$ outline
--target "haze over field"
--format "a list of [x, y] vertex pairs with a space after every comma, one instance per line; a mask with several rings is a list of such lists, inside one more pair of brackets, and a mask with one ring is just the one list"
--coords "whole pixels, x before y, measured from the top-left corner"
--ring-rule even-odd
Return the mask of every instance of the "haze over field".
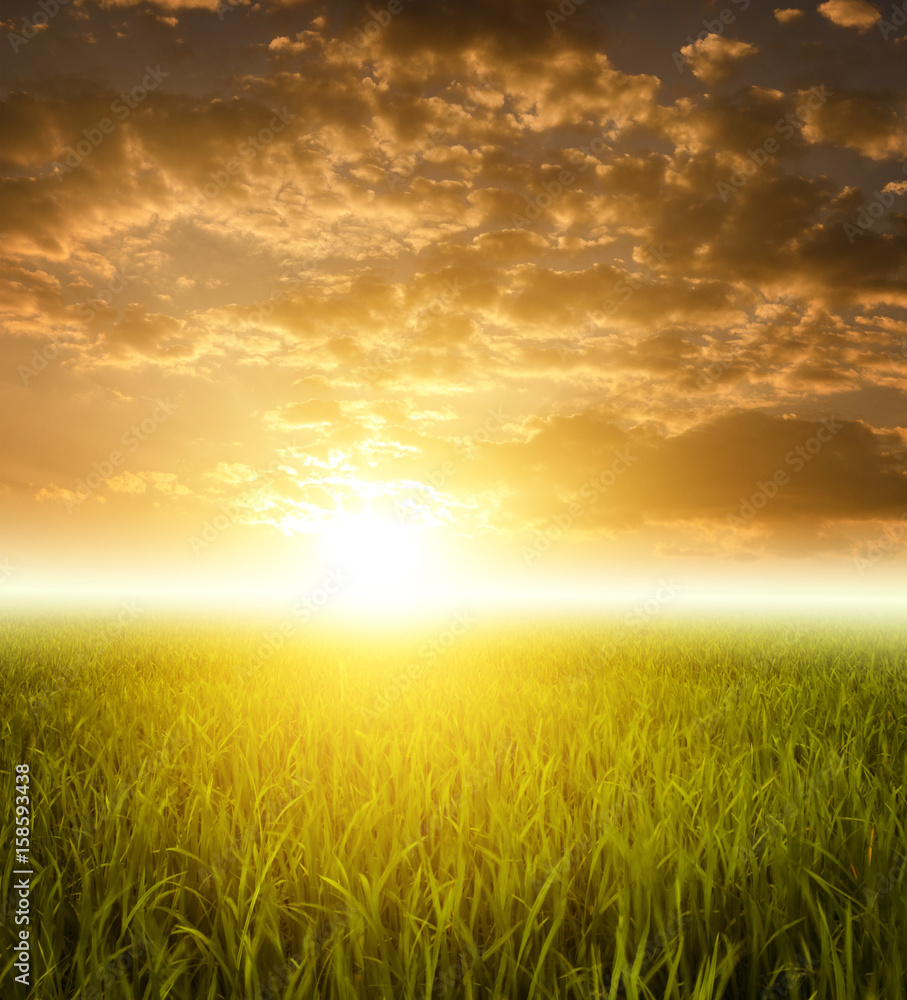
[[643, 595], [673, 585], [698, 598], [802, 595], [850, 602], [896, 596], [907, 547], [907, 298], [905, 18], [901, 7], [847, 0], [776, 9], [760, 4], [501, 2], [355, 4], [331, 2], [46, 2], [45, 10], [14, 0], [3, 23], [2, 413], [5, 428], [0, 484], [4, 594], [159, 587], [170, 594], [337, 591], [406, 605], [445, 592]]

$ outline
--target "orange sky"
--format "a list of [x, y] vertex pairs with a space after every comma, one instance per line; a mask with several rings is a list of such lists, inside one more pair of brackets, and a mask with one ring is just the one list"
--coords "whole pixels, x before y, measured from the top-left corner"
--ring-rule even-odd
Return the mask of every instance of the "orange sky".
[[7, 4], [3, 51], [0, 549], [0, 595], [109, 587], [193, 593], [312, 589], [339, 571], [366, 600], [411, 601], [441, 591], [651, 594], [667, 579], [700, 597], [812, 595], [870, 601], [903, 595], [907, 526], [907, 148], [904, 29], [886, 6], [851, 0], [773, 9], [749, 3], [517, 3], [330, 3], [106, 2]]

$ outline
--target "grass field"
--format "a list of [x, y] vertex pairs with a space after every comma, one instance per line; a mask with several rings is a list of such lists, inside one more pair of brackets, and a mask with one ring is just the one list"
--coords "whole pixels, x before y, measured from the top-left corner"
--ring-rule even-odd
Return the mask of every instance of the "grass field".
[[3, 797], [13, 803], [16, 765], [29, 765], [33, 989], [14, 983], [13, 809], [4, 809], [3, 997], [67, 998], [426, 998], [871, 998], [907, 998], [907, 626], [722, 620], [653, 623], [634, 632], [619, 624], [444, 621], [403, 634], [321, 628], [287, 636], [278, 623], [136, 622], [112, 627], [90, 620], [7, 618], [0, 623]]

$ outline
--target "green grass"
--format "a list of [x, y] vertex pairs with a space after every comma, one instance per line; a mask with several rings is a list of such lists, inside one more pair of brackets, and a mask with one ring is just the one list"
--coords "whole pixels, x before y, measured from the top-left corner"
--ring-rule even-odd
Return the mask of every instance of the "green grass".
[[[471, 624], [456, 641], [442, 638], [447, 621], [410, 636], [322, 629], [299, 632], [258, 662], [254, 654], [276, 625], [133, 623], [99, 645], [97, 622], [6, 618], [0, 625], [3, 797], [12, 802], [15, 764], [29, 763], [33, 814], [32, 948], [36, 998], [388, 998], [781, 998], [904, 1000], [907, 974], [907, 627], [821, 623], [799, 630], [764, 622], [653, 623], [635, 633], [614, 625]], [[3, 905], [0, 993], [13, 998], [29, 993], [12, 982], [12, 896]], [[13, 843], [12, 810], [4, 810], [3, 844]], [[4, 895], [15, 864], [5, 851]], [[444, 651], [429, 661], [431, 639]]]

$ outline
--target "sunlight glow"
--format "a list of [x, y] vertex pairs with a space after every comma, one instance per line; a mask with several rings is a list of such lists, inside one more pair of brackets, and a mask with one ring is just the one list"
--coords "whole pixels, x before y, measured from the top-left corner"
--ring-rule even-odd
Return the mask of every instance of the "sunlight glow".
[[398, 604], [424, 601], [433, 581], [438, 582], [437, 550], [427, 530], [419, 526], [403, 523], [369, 509], [359, 514], [344, 513], [324, 530], [322, 545], [324, 559], [328, 565], [339, 564], [351, 577], [343, 603]]

